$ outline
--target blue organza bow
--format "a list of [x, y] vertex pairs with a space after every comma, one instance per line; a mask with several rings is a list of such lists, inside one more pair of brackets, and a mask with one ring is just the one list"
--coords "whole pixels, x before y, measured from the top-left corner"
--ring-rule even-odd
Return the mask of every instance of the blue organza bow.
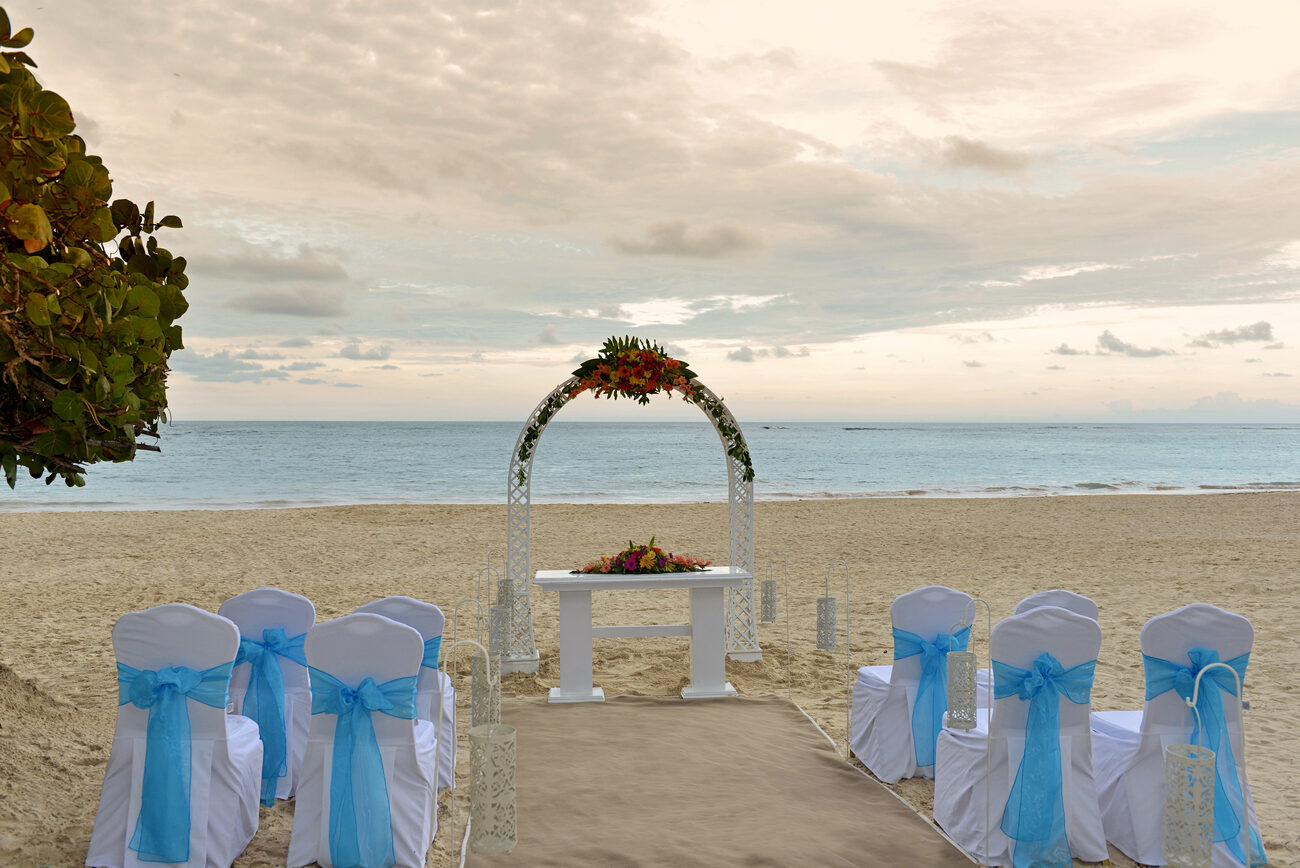
[[338, 716], [333, 743], [329, 835], [330, 857], [333, 864], [340, 867], [391, 868], [395, 863], [389, 802], [383, 763], [372, 720], [372, 712], [378, 711], [396, 718], [414, 719], [417, 676], [409, 676], [378, 684], [367, 676], [355, 690], [322, 670], [310, 668], [313, 714], [333, 714]]
[[277, 627], [262, 630], [262, 642], [242, 636], [235, 664], [250, 663], [249, 687], [243, 702], [242, 713], [257, 723], [263, 747], [261, 802], [268, 807], [274, 804], [278, 779], [287, 773], [288, 736], [285, 718], [285, 700], [283, 672], [278, 657], [284, 657], [305, 667], [304, 645], [305, 633], [289, 638], [285, 630]]
[[[1230, 672], [1216, 666], [1203, 674], [1196, 704], [1197, 715], [1193, 715], [1189, 743], [1207, 745], [1215, 754], [1215, 776], [1213, 841], [1225, 843], [1239, 862], [1245, 863], [1241, 845], [1241, 832], [1243, 796], [1226, 724], [1222, 693], [1237, 696], [1236, 680]], [[1146, 700], [1172, 690], [1185, 700], [1191, 699], [1197, 674], [1212, 663], [1220, 662], [1217, 650], [1197, 647], [1188, 651], [1190, 666], [1143, 654], [1146, 682]], [[1255, 830], [1251, 829], [1252, 866], [1266, 864], [1262, 844]], [[1243, 682], [1249, 658], [1249, 653], [1222, 662], [1234, 670]]]
[[187, 698], [223, 710], [228, 702], [228, 686], [233, 665], [231, 661], [202, 671], [183, 666], [165, 667], [159, 670], [138, 670], [118, 662], [119, 705], [130, 703], [148, 711], [145, 757], [139, 816], [129, 845], [143, 862], [188, 862], [190, 835], [190, 790], [192, 751], [190, 718]]
[[424, 641], [424, 653], [421, 664], [422, 667], [428, 668], [436, 670], [439, 668], [440, 648], [442, 640], [442, 635], [439, 635]]
[[1096, 665], [1095, 659], [1065, 669], [1049, 652], [1039, 654], [1028, 671], [994, 659], [992, 666], [995, 699], [1000, 699], [1014, 695], [1030, 703], [1026, 721], [1024, 753], [1002, 815], [1000, 829], [1014, 842], [1013, 868], [1070, 868], [1072, 857], [1066, 832], [1062, 782], [1059, 722], [1060, 696], [1076, 704], [1088, 704]]
[[946, 685], [947, 681], [947, 655], [950, 650], [966, 650], [970, 635], [970, 625], [952, 634], [938, 634], [933, 641], [927, 641], [917, 634], [895, 627], [893, 631], [895, 660], [921, 654], [921, 675], [911, 717], [914, 750], [917, 767], [934, 765], [937, 738], [942, 726], [942, 718], [947, 709]]

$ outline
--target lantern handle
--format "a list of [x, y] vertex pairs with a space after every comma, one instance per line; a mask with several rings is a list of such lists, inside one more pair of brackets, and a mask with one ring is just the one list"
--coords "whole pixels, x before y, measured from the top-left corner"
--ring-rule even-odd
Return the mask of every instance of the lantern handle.
[[782, 592], [784, 604], [786, 627], [787, 649], [787, 679], [788, 699], [793, 700], [789, 607], [788, 576], [788, 561], [785, 552], [779, 550], [768, 554], [767, 574], [770, 579], [774, 570], [774, 562], [779, 558], [783, 573]]
[[466, 603], [473, 603], [477, 609], [476, 616], [476, 639], [481, 637], [481, 625], [484, 620], [483, 607], [479, 599], [474, 597], [465, 597], [457, 603], [453, 610], [453, 630], [452, 632], [453, 644], [456, 640], [457, 636], [459, 611], [461, 606]]
[[851, 632], [850, 585], [849, 569], [847, 563], [842, 560], [837, 560], [828, 565], [825, 582], [826, 596], [830, 598], [830, 578], [832, 570], [839, 565], [844, 568], [846, 600], [845, 610], [846, 636], [846, 728], [845, 757], [847, 761], [851, 756], [850, 738], [851, 726], [852, 689]]
[[[491, 683], [491, 656], [483, 645], [473, 639], [457, 640], [453, 631], [453, 643], [440, 661], [440, 666], [445, 666], [448, 660], [454, 657], [457, 648], [463, 645], [471, 645], [478, 649], [483, 655], [488, 682]], [[454, 791], [449, 801], [450, 807], [450, 815], [449, 819], [451, 840], [450, 853], [452, 864], [456, 864], [455, 805]], [[436, 728], [436, 739], [439, 751], [441, 751], [441, 727], [443, 714], [439, 713]], [[481, 604], [478, 605], [481, 613]], [[439, 688], [441, 693], [441, 684]]]
[[[985, 777], [986, 791], [985, 795], [986, 815], [984, 842], [984, 861], [981, 865], [989, 864], [988, 849], [988, 841], [991, 818], [990, 811], [991, 743], [992, 672], [990, 669], [989, 698], [990, 719], [986, 724], [986, 773]], [[953, 625], [949, 633], [950, 637], [961, 629], [972, 626], [978, 613], [978, 604], [983, 602], [986, 612], [986, 637], [991, 633], [991, 607], [987, 601], [981, 598], [972, 597], [964, 608], [962, 619]], [[978, 723], [978, 703], [977, 701], [975, 722]], [[978, 682], [978, 664], [976, 670], [976, 678]], [[972, 646], [968, 638], [968, 649]]]
[[[1205, 730], [1202, 724], [1199, 711], [1196, 707], [1201, 679], [1208, 670], [1218, 667], [1226, 669], [1232, 674], [1237, 690], [1237, 698], [1241, 705], [1243, 713], [1248, 706], [1244, 699], [1244, 685], [1240, 674], [1232, 667], [1221, 661], [1216, 661], [1201, 668], [1196, 674], [1191, 697], [1184, 699], [1185, 704], [1196, 714], [1198, 732], [1203, 735]], [[1241, 720], [1241, 761], [1239, 765], [1239, 784], [1242, 794], [1243, 854], [1248, 865], [1250, 862], [1250, 823], [1246, 800], [1246, 785], [1244, 779], [1246, 764], [1246, 744], [1244, 720]], [[1227, 734], [1230, 746], [1230, 734]], [[1217, 745], [1211, 749], [1217, 751]]]

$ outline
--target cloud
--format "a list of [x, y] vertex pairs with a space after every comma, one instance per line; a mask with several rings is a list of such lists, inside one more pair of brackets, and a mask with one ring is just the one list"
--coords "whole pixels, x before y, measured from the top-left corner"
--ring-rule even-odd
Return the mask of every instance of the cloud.
[[339, 382], [332, 384], [337, 388], [361, 388], [361, 385], [357, 383], [347, 382]]
[[1067, 369], [1060, 365], [1049, 365], [1046, 369], [1050, 371], [1062, 371]]
[[264, 352], [254, 348], [248, 348], [238, 353], [233, 357], [244, 360], [275, 360], [283, 358], [281, 354], [273, 352]]
[[346, 292], [342, 287], [325, 285], [299, 284], [287, 286], [271, 286], [245, 292], [231, 299], [227, 306], [251, 312], [304, 317], [328, 317], [344, 315], [346, 308]]
[[320, 368], [325, 366], [323, 362], [309, 361], [296, 361], [279, 367], [281, 370], [292, 371], [305, 371]]
[[315, 378], [300, 378], [297, 382], [304, 385], [318, 385], [325, 384], [327, 381]]
[[1264, 376], [1269, 377], [1289, 377], [1293, 376], [1289, 373], [1281, 372], [1269, 372], [1264, 374]]
[[198, 381], [211, 382], [260, 382], [266, 380], [286, 380], [289, 376], [284, 371], [264, 368], [260, 365], [234, 356], [227, 350], [206, 355], [192, 350], [181, 350], [170, 357], [171, 366], [176, 370], [188, 374]]
[[750, 346], [743, 346], [735, 351], [731, 351], [726, 354], [726, 358], [733, 361], [748, 363], [754, 362], [756, 357], [755, 351]]
[[792, 351], [787, 347], [778, 345], [772, 348], [772, 355], [777, 358], [807, 357], [811, 354], [807, 347], [802, 347], [797, 351]]
[[1105, 330], [1097, 339], [1098, 355], [1124, 355], [1137, 358], [1147, 358], [1175, 354], [1170, 350], [1154, 347], [1143, 348], [1124, 342], [1113, 335], [1109, 330]]
[[547, 325], [540, 330], [537, 336], [537, 342], [541, 345], [557, 345], [561, 343], [554, 325]]
[[974, 168], [1001, 174], [1010, 174], [1022, 172], [1034, 162], [1034, 158], [1026, 154], [995, 148], [983, 142], [958, 136], [951, 136], [946, 138], [938, 156], [938, 161], [941, 166], [952, 169]]
[[635, 255], [662, 255], [710, 259], [726, 257], [754, 249], [760, 245], [755, 237], [730, 224], [715, 224], [703, 230], [689, 232], [686, 222], [680, 219], [668, 219], [654, 222], [645, 230], [645, 240], [632, 240], [613, 235], [608, 239], [610, 246], [620, 253]]
[[311, 339], [304, 337], [291, 337], [279, 342], [276, 346], [287, 348], [299, 348], [308, 347], [312, 345]]
[[1208, 332], [1191, 341], [1189, 346], [1212, 348], [1225, 344], [1229, 345], [1244, 342], [1261, 342], [1274, 340], [1272, 325], [1264, 320], [1251, 325], [1245, 325], [1232, 329]]
[[1248, 419], [1254, 422], [1273, 422], [1294, 423], [1300, 419], [1300, 404], [1287, 403], [1272, 399], [1255, 399], [1243, 398], [1238, 392], [1225, 391], [1196, 399], [1190, 406], [1179, 408], [1136, 409], [1131, 400], [1119, 400], [1106, 404], [1116, 415], [1132, 419], [1151, 419], [1157, 421], [1237, 421]]
[[1064, 343], [1048, 351], [1049, 353], [1063, 355], [1086, 355], [1091, 354], [1086, 350], [1081, 350], [1073, 348]]
[[355, 341], [344, 346], [339, 352], [340, 357], [356, 360], [377, 361], [387, 360], [391, 354], [391, 348], [386, 345], [382, 345], [363, 350]]
[[984, 367], [984, 363], [977, 360], [968, 360], [963, 362], [964, 366], [971, 368], [979, 368]]
[[994, 342], [997, 340], [989, 331], [985, 330], [976, 335], [960, 334], [949, 335], [949, 340], [964, 344], [976, 344], [990, 342]]

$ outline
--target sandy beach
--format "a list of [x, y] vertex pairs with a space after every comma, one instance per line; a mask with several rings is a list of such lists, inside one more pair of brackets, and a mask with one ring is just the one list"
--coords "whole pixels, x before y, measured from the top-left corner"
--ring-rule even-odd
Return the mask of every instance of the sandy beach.
[[[815, 607], [830, 563], [842, 559], [850, 568], [853, 666], [889, 661], [889, 604], [896, 595], [924, 584], [943, 583], [989, 601], [996, 622], [1030, 592], [1061, 586], [1086, 594], [1099, 603], [1104, 637], [1093, 695], [1093, 709], [1139, 708], [1143, 697], [1138, 631], [1149, 617], [1200, 600], [1250, 617], [1257, 632], [1247, 679], [1247, 762], [1265, 844], [1275, 865], [1300, 864], [1300, 796], [1290, 779], [1296, 767], [1288, 720], [1300, 719], [1300, 607], [1296, 587], [1300, 550], [1300, 494], [1252, 494], [920, 500], [869, 499], [758, 503], [755, 518], [760, 579], [771, 555], [782, 551], [788, 564], [790, 644], [784, 621], [761, 625], [762, 662], [728, 664], [728, 678], [743, 694], [786, 694], [789, 654], [793, 697], [840, 745], [845, 739], [845, 653], [815, 650]], [[116, 618], [126, 612], [176, 600], [213, 610], [234, 593], [269, 584], [309, 596], [324, 621], [379, 596], [402, 593], [437, 603], [450, 614], [457, 601], [473, 595], [480, 568], [503, 562], [505, 507], [428, 505], [243, 511], [20, 513], [0, 515], [0, 608], [8, 622], [0, 634], [0, 864], [8, 866], [79, 866], [85, 855], [115, 720], [116, 689], [110, 631]], [[727, 503], [676, 505], [541, 505], [532, 509], [532, 568], [571, 568], [651, 536], [671, 551], [727, 562]], [[690, 674], [686, 639], [604, 639], [595, 644], [595, 680], [609, 694], [672, 695]], [[594, 609], [597, 623], [665, 623], [687, 619], [685, 594], [597, 593]], [[553, 595], [533, 593], [533, 612], [542, 668], [536, 676], [506, 676], [505, 694], [539, 695], [558, 682], [557, 606]], [[293, 805], [281, 802], [261, 812], [261, 829], [237, 866], [283, 866]], [[919, 811], [929, 812], [932, 783], [906, 780], [896, 790]], [[844, 643], [844, 572], [832, 573], [831, 593], [840, 598], [840, 643]], [[429, 864], [445, 864], [446, 829]], [[987, 658], [983, 623], [975, 629], [975, 648]]]

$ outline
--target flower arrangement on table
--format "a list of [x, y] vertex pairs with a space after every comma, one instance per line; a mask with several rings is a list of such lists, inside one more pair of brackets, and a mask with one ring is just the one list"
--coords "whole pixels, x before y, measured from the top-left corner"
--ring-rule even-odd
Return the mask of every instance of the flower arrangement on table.
[[630, 540], [626, 549], [613, 556], [602, 556], [598, 562], [592, 562], [581, 568], [571, 571], [575, 573], [597, 573], [636, 574], [688, 572], [701, 571], [711, 564], [711, 560], [695, 558], [667, 553], [662, 549], [654, 545], [655, 540], [653, 536], [648, 544], [638, 545]]

